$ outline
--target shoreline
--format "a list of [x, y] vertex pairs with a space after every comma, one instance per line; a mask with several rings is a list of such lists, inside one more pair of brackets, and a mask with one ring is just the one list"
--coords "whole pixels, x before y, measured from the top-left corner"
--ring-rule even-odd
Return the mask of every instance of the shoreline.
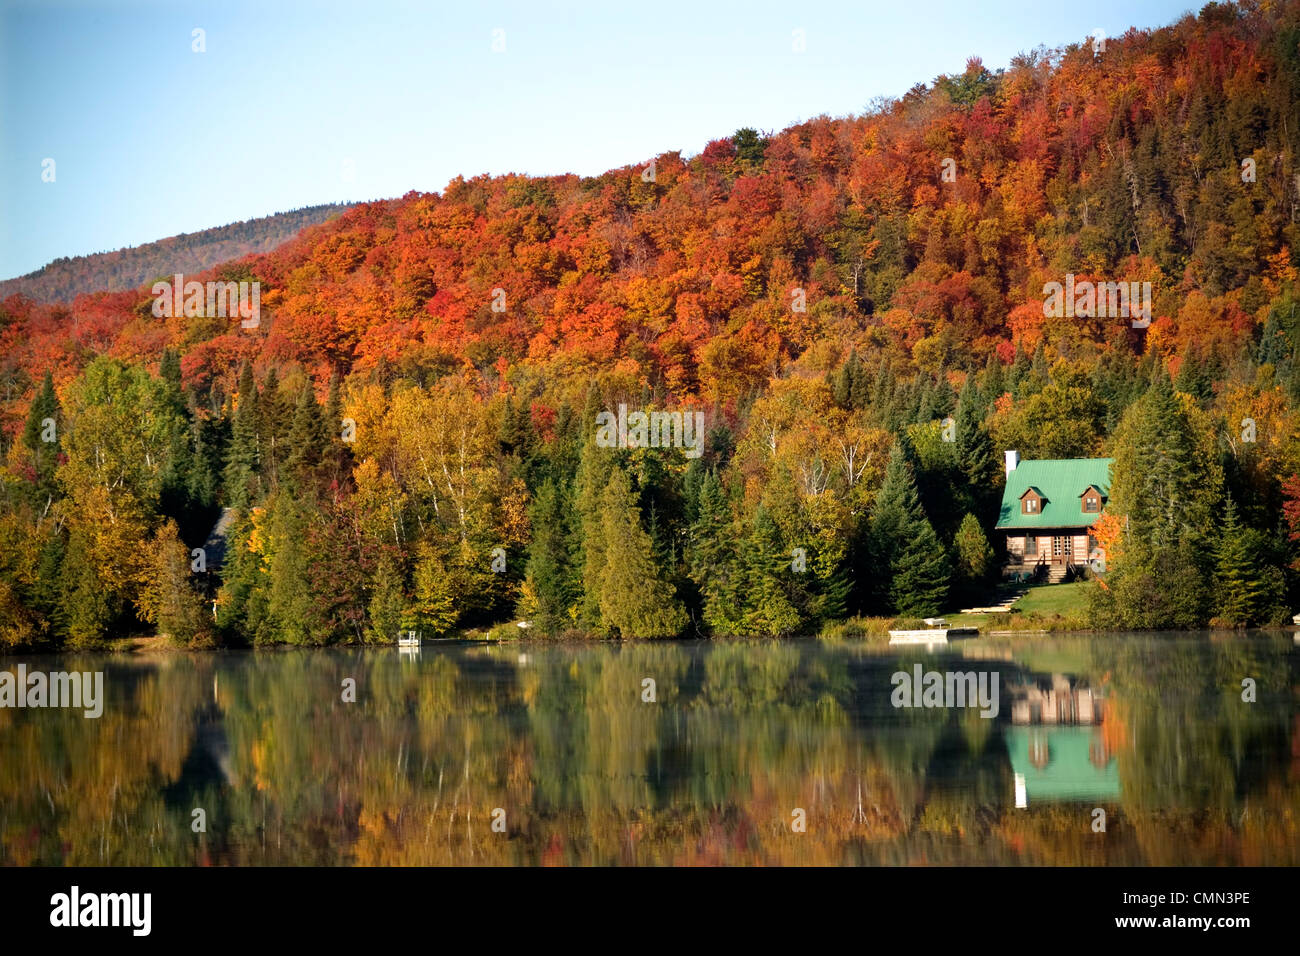
[[[811, 641], [832, 644], [856, 644], [876, 648], [890, 648], [888, 631], [860, 631], [851, 634], [837, 633], [845, 622], [819, 633], [776, 637], [757, 635], [708, 636], [680, 636], [646, 639], [626, 639], [590, 636], [522, 637], [502, 638], [491, 636], [492, 632], [471, 632], [430, 639], [418, 646], [427, 647], [518, 646], [522, 647], [657, 644], [688, 642], [788, 642]], [[0, 651], [0, 661], [34, 655], [105, 654], [128, 657], [143, 657], [236, 652], [276, 652], [310, 650], [398, 650], [397, 644], [343, 643], [315, 645], [274, 644], [268, 645], [218, 645], [194, 648], [177, 646], [164, 635], [134, 635], [110, 640], [105, 647], [14, 650]], [[1271, 627], [1170, 629], [1132, 631], [1080, 627], [1058, 628], [1028, 627], [985, 630], [951, 639], [950, 645], [958, 646], [969, 641], [1021, 638], [1072, 638], [1116, 636], [1122, 639], [1150, 634], [1174, 635], [1242, 636], [1268, 634], [1290, 634], [1300, 643], [1300, 625], [1288, 624]]]

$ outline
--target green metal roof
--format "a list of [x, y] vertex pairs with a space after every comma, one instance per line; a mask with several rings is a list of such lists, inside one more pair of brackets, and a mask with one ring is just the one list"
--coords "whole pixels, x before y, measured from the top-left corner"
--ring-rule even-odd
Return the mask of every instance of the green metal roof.
[[[1023, 460], [1008, 476], [1002, 499], [1000, 515], [996, 527], [1000, 529], [1047, 529], [1084, 527], [1092, 525], [1100, 514], [1083, 512], [1083, 494], [1091, 486], [1097, 486], [1105, 498], [1109, 492], [1111, 458], [1091, 459], [1039, 460]], [[1041, 512], [1033, 514], [1021, 514], [1020, 498], [1032, 486], [1044, 497]]]
[[[1005, 739], [1014, 774], [1022, 779], [1029, 803], [1091, 799], [1118, 799], [1122, 792], [1117, 760], [1113, 755], [1104, 767], [1097, 767], [1091, 760], [1090, 751], [1094, 738], [1100, 735], [1099, 728], [1083, 726], [1035, 727], [1016, 726], [1007, 729]], [[1030, 759], [1031, 742], [1037, 738], [1046, 738], [1048, 762], [1042, 769], [1035, 767]]]

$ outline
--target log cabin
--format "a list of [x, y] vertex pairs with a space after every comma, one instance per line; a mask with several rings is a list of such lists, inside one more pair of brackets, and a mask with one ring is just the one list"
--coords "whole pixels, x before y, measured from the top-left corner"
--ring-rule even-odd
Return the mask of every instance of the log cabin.
[[1005, 533], [1008, 560], [1003, 576], [1018, 578], [1036, 574], [1052, 582], [1062, 581], [1070, 570], [1078, 571], [1087, 566], [1097, 547], [1091, 528], [1105, 509], [1110, 485], [1111, 458], [1021, 461], [1018, 452], [1009, 450], [1005, 454], [1006, 482], [996, 529]]

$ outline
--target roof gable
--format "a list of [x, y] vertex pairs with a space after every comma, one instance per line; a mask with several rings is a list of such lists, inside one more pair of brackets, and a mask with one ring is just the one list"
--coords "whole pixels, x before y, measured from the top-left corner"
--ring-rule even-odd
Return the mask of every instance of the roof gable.
[[[1079, 459], [1027, 460], [1021, 462], [1009, 475], [1004, 489], [997, 528], [1072, 528], [1089, 526], [1097, 520], [1099, 513], [1083, 512], [1083, 497], [1089, 489], [1094, 487], [1101, 493], [1103, 501], [1108, 497], [1112, 459], [1108, 458]], [[1043, 499], [1043, 507], [1037, 513], [1023, 514], [1019, 501], [1032, 489]]]

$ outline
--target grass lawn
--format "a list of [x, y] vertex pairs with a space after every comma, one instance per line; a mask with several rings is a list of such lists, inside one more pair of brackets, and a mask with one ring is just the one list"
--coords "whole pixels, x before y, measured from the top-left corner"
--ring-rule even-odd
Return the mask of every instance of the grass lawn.
[[1088, 591], [1092, 584], [1086, 581], [1076, 581], [1071, 583], [1035, 585], [1028, 587], [1026, 595], [1017, 601], [1013, 608], [1016, 613], [1027, 614], [1035, 613], [1047, 616], [1059, 614], [1065, 616], [1086, 614], [1088, 606]]
[[[1040, 618], [1071, 617], [1081, 621], [1087, 617], [1089, 582], [1078, 581], [1065, 584], [1043, 584], [1024, 587], [1027, 593], [1013, 605], [1012, 614], [1017, 615], [1034, 616], [1034, 620]], [[943, 615], [950, 627], [974, 626], [984, 629], [990, 626], [988, 614], [964, 614], [953, 611]], [[1041, 626], [1031, 621], [1023, 621], [1013, 627]], [[989, 603], [995, 603], [1000, 599], [1001, 591], [998, 597], [990, 596]], [[1005, 623], [997, 627], [1007, 627]]]

